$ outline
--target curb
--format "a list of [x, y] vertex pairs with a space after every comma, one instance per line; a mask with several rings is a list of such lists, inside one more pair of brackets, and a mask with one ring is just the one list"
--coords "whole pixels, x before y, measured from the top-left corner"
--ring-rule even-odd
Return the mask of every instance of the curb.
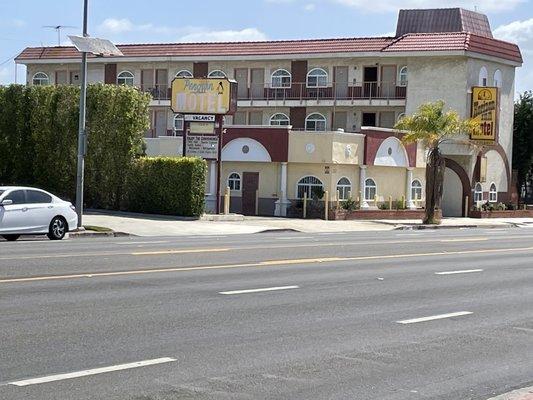
[[69, 232], [69, 238], [76, 239], [84, 238], [105, 237], [122, 237], [137, 236], [124, 232], [117, 232], [113, 231], [107, 232], [85, 231], [82, 231], [80, 232]]
[[532, 400], [533, 398], [533, 385], [532, 387], [520, 389], [488, 399], [489, 400]]
[[401, 225], [397, 226], [392, 230], [430, 230], [451, 229], [469, 229], [482, 228], [487, 229], [510, 228], [518, 228], [521, 226], [514, 224], [509, 224], [505, 225], [455, 225], [451, 226], [433, 225]]
[[283, 228], [275, 229], [277, 228], [272, 228], [270, 229], [266, 229], [255, 233], [255, 234], [268, 233], [279, 233], [290, 232], [301, 233], [303, 232], [292, 228]]

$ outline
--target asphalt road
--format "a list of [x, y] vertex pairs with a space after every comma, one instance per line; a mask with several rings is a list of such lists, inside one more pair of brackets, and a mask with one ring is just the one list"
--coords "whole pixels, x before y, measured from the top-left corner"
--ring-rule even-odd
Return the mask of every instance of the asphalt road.
[[0, 399], [29, 399], [116, 399], [203, 399], [347, 399], [423, 399], [483, 399], [533, 384], [533, 230], [516, 228], [321, 234], [278, 233], [223, 237], [79, 239], [56, 242], [30, 240], [0, 244]]

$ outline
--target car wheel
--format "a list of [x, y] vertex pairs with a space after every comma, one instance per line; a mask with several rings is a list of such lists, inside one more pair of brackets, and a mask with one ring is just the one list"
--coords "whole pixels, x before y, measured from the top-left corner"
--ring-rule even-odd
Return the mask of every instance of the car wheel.
[[15, 241], [21, 236], [19, 235], [11, 234], [13, 235], [3, 235], [3, 238], [7, 241]]
[[50, 240], [62, 240], [66, 234], [68, 230], [67, 224], [65, 219], [61, 216], [57, 216], [52, 219], [49, 227], [49, 231], [47, 235]]

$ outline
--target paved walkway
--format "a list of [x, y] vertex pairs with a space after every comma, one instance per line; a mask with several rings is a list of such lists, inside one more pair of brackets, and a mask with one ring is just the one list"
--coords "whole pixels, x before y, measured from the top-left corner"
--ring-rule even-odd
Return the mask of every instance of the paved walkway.
[[[174, 217], [112, 212], [106, 213], [98, 212], [85, 214], [83, 224], [106, 227], [118, 232], [123, 232], [140, 236], [178, 236], [211, 235], [245, 234], [276, 230], [292, 230], [309, 233], [324, 232], [369, 231], [380, 231], [397, 229], [401, 227], [414, 228], [419, 228], [421, 224], [420, 220], [352, 221], [335, 221], [313, 220], [265, 217], [246, 217], [239, 221], [218, 221], [186, 220]], [[443, 221], [442, 227], [466, 227], [470, 226], [491, 227], [508, 227], [512, 225], [533, 226], [533, 219], [495, 219], [485, 220], [462, 218], [450, 218]]]
[[505, 394], [489, 399], [490, 400], [533, 400], [533, 386], [531, 387], [530, 387], [518, 390]]

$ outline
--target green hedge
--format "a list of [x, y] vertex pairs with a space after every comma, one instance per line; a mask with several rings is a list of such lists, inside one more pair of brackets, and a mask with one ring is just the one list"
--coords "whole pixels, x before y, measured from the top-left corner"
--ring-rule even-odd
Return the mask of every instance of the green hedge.
[[155, 158], [141, 158], [135, 161], [129, 173], [126, 198], [126, 206], [129, 211], [149, 213], [188, 216], [200, 216], [204, 211], [205, 182], [207, 166], [203, 159], [186, 157], [182, 158], [171, 158], [157, 157]]

